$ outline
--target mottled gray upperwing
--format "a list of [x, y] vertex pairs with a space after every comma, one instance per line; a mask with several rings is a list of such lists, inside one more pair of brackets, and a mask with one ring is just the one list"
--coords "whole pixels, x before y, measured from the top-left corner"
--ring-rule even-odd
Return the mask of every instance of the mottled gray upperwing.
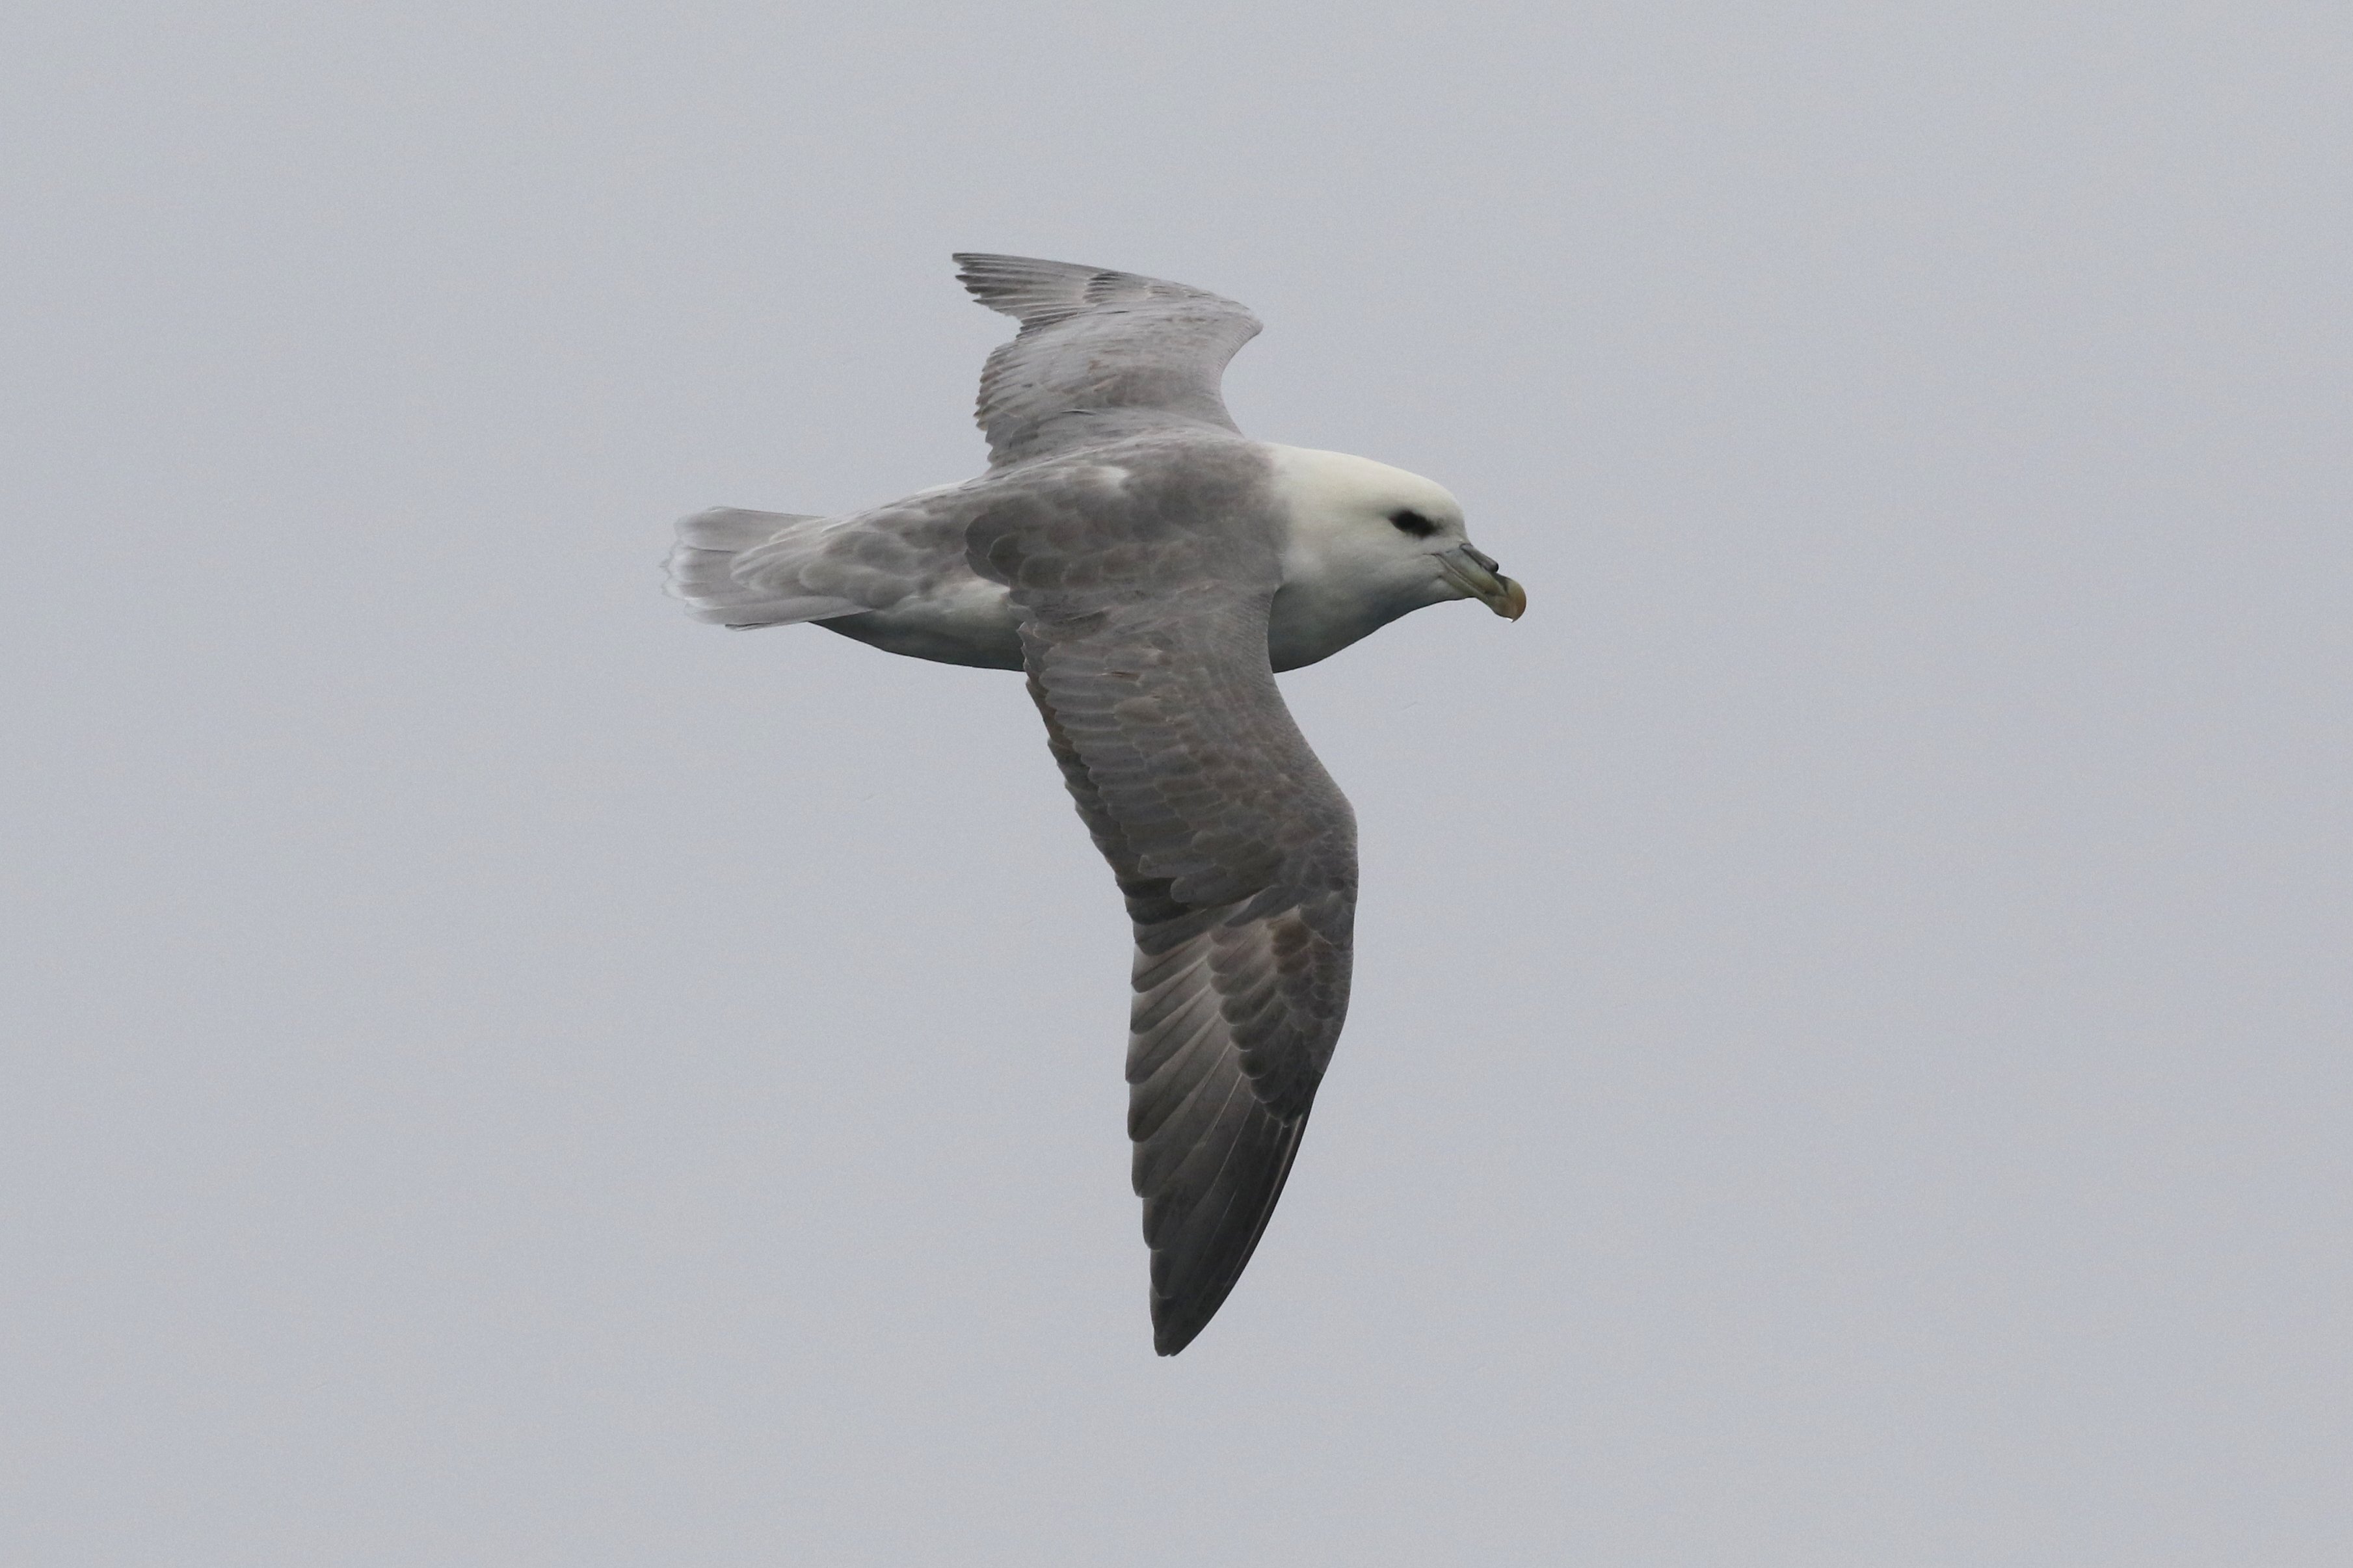
[[1261, 326], [1245, 307], [1189, 287], [1119, 271], [1026, 258], [959, 253], [959, 279], [980, 301], [1022, 322], [1018, 337], [991, 353], [984, 370], [976, 415], [997, 467], [1176, 426], [1235, 430], [1219, 390], [1224, 367]]
[[1134, 1186], [1143, 1202], [1156, 1349], [1175, 1354], [1208, 1323], [1241, 1274], [1276, 1205], [1343, 1023], [1349, 988], [1356, 870], [1353, 811], [1292, 721], [1269, 668], [1266, 624], [1280, 573], [1263, 457], [1233, 437], [1174, 435], [1124, 444], [974, 521], [966, 538], [975, 571], [1008, 585], [1019, 616], [1029, 685], [1077, 806], [1124, 892], [1136, 936], [1128, 1075]]

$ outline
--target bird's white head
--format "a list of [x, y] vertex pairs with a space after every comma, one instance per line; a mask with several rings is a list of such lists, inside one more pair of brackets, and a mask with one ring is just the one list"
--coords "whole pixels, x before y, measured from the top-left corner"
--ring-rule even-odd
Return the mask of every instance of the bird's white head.
[[1365, 458], [1335, 452], [1268, 445], [1277, 495], [1290, 523], [1283, 558], [1284, 584], [1277, 620], [1302, 621], [1313, 642], [1333, 644], [1312, 657], [1319, 658], [1417, 607], [1454, 599], [1478, 597], [1499, 616], [1516, 620], [1525, 608], [1526, 593], [1467, 541], [1461, 505], [1447, 489], [1419, 475]]

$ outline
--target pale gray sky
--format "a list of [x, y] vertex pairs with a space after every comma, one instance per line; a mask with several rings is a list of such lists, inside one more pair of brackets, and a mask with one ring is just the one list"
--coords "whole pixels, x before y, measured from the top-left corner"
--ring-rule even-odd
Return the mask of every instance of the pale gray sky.
[[[2353, 12], [2317, 4], [1356, 6], [36, 5], [0, 19], [0, 482], [16, 565], [5, 581], [8, 1040], [0, 1100], [0, 1559], [53, 1565], [1550, 1562], [1636, 1565], [2329, 1565], [2353, 1560]], [[953, 283], [952, 248], [1035, 253], [1170, 276], [1248, 301], [1269, 324], [1228, 383], [1253, 435], [1372, 455], [1444, 481], [1533, 602], [1518, 626], [1448, 605], [1285, 682], [1303, 727], [1358, 807], [1366, 863], [1356, 1009], [1285, 1202], [1240, 1289], [1183, 1358], [1153, 1357], [1122, 1118], [1127, 931], [1016, 678], [915, 664], [808, 630], [737, 637], [691, 624], [658, 590], [670, 520], [708, 504], [841, 510], [976, 470], [976, 372], [1006, 329]]]

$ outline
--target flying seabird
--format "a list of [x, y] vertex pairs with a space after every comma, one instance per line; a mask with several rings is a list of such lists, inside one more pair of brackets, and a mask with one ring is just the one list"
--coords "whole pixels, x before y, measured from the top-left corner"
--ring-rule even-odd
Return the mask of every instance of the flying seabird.
[[1274, 1209], [1340, 1032], [1348, 997], [1357, 874], [1354, 812], [1292, 721], [1272, 674], [1317, 662], [1415, 608], [1471, 597], [1515, 620], [1525, 592], [1468, 541], [1458, 500], [1431, 480], [1362, 458], [1253, 441], [1238, 432], [1219, 395], [1223, 368], [1261, 326], [1246, 308], [1209, 292], [1122, 271], [1010, 256], [961, 254], [959, 279], [982, 302], [1021, 324], [987, 360], [976, 414], [992, 457], [981, 478], [833, 518], [717, 508], [682, 520], [669, 563], [672, 591], [698, 619], [740, 628], [812, 622], [887, 651], [941, 662], [1024, 671], [1069, 791], [1126, 899], [1135, 940], [1128, 1067], [1134, 1187], [1143, 1202], [1155, 1349], [1174, 1355], [1198, 1334], [1235, 1286]]

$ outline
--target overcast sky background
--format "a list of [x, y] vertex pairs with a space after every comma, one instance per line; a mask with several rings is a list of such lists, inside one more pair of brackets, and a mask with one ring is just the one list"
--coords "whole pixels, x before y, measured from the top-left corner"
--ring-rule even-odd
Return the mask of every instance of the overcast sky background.
[[[2353, 11], [2241, 4], [1379, 5], [12, 5], [0, 24], [6, 784], [0, 1558], [37, 1565], [1545, 1562], [1671, 1565], [2333, 1564], [2353, 1560]], [[952, 282], [952, 248], [1036, 253], [1177, 278], [1250, 302], [1269, 325], [1228, 381], [1252, 435], [1368, 454], [1439, 478], [1532, 600], [1523, 623], [1445, 605], [1284, 685], [1362, 822], [1364, 885], [1355, 1011], [1282, 1211], [1224, 1313], [1182, 1358], [1155, 1358], [1122, 1115], [1128, 931], [1016, 677], [902, 661], [811, 630], [738, 636], [691, 624], [659, 591], [671, 520], [709, 504], [843, 510], [976, 471], [976, 373], [1007, 329]]]

